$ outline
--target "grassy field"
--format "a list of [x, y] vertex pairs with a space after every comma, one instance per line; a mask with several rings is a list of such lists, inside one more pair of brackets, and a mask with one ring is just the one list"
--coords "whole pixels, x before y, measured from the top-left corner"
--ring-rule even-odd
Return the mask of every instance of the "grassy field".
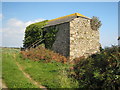
[[28, 59], [29, 60], [25, 59], [27, 60], [21, 60], [17, 59], [17, 60], [20, 64], [23, 68], [24, 67], [25, 72], [26, 72], [31, 75], [32, 78], [38, 82], [39, 82], [44, 86], [45, 86], [49, 88], [53, 88], [62, 87], [60, 84], [60, 76], [62, 75], [60, 75], [62, 71], [66, 68], [68, 68], [68, 65], [65, 65], [61, 63], [57, 63], [55, 62], [51, 63], [47, 63], [47, 64], [41, 61], [40, 62], [36, 61], [32, 61]]
[[[73, 81], [72, 79], [67, 77], [67, 74], [66, 69], [67, 69], [71, 66], [67, 64], [63, 64], [58, 62], [53, 61], [53, 62], [46, 63], [42, 61], [34, 61], [27, 59], [23, 59], [20, 54], [18, 49], [9, 49], [5, 48], [1, 51], [3, 52], [2, 59], [3, 59], [2, 66], [3, 70], [2, 77], [6, 84], [9, 88], [36, 88], [36, 86], [32, 84], [33, 83], [28, 80], [19, 69], [16, 64], [15, 62], [17, 61], [23, 69], [24, 71], [30, 75], [32, 79], [44, 86], [48, 88], [74, 88], [78, 87], [78, 86], [77, 82]], [[15, 56], [17, 58], [14, 58], [14, 54]]]
[[6, 49], [2, 49], [2, 78], [5, 83], [6, 83], [7, 87], [12, 88], [38, 88], [30, 82], [23, 74], [18, 68], [18, 67], [15, 62], [13, 56], [14, 52], [15, 53], [19, 51], [16, 49], [10, 49], [4, 48]]
[[[120, 86], [119, 80], [120, 82], [120, 48], [117, 46], [112, 46], [112, 47], [101, 49], [101, 52], [97, 54], [95, 54], [85, 59], [78, 58], [77, 60], [80, 61], [74, 65], [66, 63], [65, 64], [58, 62], [54, 60], [55, 61], [46, 62], [47, 58], [45, 59], [38, 59], [36, 62], [34, 58], [38, 57], [35, 55], [38, 54], [46, 54], [47, 51], [45, 49], [44, 53], [40, 53], [36, 52], [33, 50], [32, 53], [26, 54], [26, 56], [30, 56], [28, 55], [34, 56], [33, 60], [32, 58], [29, 59], [24, 57], [23, 56], [18, 49], [3, 48], [2, 51], [2, 78], [8, 88], [38, 88], [38, 84], [37, 86], [33, 81], [37, 82], [43, 86], [47, 88], [88, 88], [92, 89], [100, 88], [104, 90], [105, 89], [110, 90], [108, 89], [118, 90], [120, 89], [119, 84]], [[23, 71], [29, 75], [32, 79], [32, 81], [24, 75]], [[20, 68], [21, 66], [22, 68], [22, 72]], [[50, 56], [54, 56], [53, 54]], [[18, 63], [19, 65], [20, 67], [18, 67]]]

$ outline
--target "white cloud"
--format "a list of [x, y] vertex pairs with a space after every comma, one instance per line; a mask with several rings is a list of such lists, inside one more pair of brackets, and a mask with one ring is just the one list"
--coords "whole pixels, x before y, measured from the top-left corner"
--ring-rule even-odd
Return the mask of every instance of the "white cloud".
[[25, 38], [24, 37], [25, 28], [29, 25], [33, 23], [42, 21], [45, 19], [38, 19], [31, 21], [29, 21], [25, 22], [15, 18], [12, 18], [8, 20], [7, 23], [6, 23], [2, 26], [4, 26], [2, 29], [2, 37], [3, 35], [2, 40], [2, 46], [8, 46], [13, 47], [11, 46], [15, 47], [19, 47], [22, 46], [23, 41], [21, 41]]
[[14, 18], [10, 19], [9, 19], [7, 23], [7, 26], [14, 27], [20, 27], [25, 25], [23, 21], [18, 20]]

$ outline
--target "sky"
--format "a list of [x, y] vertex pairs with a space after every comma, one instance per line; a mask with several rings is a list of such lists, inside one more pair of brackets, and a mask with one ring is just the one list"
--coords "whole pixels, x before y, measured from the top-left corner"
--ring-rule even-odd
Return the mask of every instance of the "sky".
[[2, 46], [7, 47], [22, 47], [24, 36], [25, 28], [32, 23], [39, 22], [39, 21], [48, 20], [63, 16], [71, 14], [76, 12], [84, 15], [88, 17], [92, 18], [92, 16], [97, 16], [102, 23], [102, 25], [99, 31], [100, 31], [100, 42], [103, 48], [104, 47], [108, 47], [112, 45], [117, 45], [118, 43], [117, 39], [118, 37], [118, 2], [2, 2], [2, 12], [0, 12], [0, 21], [2, 18], [2, 26], [0, 26], [1, 29], [2, 27], [2, 31], [0, 33], [2, 33]]

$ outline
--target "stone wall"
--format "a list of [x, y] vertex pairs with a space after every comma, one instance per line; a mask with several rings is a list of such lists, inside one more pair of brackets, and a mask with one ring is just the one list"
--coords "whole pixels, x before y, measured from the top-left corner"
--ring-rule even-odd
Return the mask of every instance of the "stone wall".
[[56, 52], [57, 53], [61, 53], [59, 54], [63, 55], [67, 57], [70, 56], [70, 59], [73, 60], [75, 58], [83, 56], [87, 57], [92, 54], [99, 52], [100, 43], [99, 42], [99, 30], [93, 30], [91, 29], [90, 20], [88, 19], [83, 18], [79, 17], [80, 18], [76, 18], [69, 22], [64, 23], [53, 26], [54, 28], [55, 26], [58, 30], [57, 34], [56, 35], [56, 39], [54, 43], [53, 42], [52, 50]]
[[56, 25], [56, 29], [58, 29], [58, 31], [56, 35], [56, 39], [52, 47], [52, 50], [56, 52], [61, 54], [62, 55], [66, 56], [67, 58], [69, 56], [70, 48], [70, 30], [69, 32], [70, 28], [69, 21], [68, 23], [64, 23], [62, 24]]
[[70, 58], [72, 59], [83, 56], [87, 57], [88, 56], [97, 52], [99, 52], [99, 46], [100, 48], [99, 39], [99, 33], [98, 29], [97, 31], [91, 29], [90, 21], [89, 19], [85, 19], [80, 17], [78, 18], [76, 18], [70, 22]]

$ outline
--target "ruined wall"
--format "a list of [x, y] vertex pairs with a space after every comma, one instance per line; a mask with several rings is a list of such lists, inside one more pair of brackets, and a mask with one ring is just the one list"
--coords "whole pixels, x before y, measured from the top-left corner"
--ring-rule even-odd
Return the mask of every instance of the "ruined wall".
[[68, 23], [64, 23], [62, 24], [56, 25], [56, 29], [58, 29], [58, 31], [56, 35], [56, 39], [54, 43], [53, 42], [52, 50], [56, 52], [61, 54], [62, 55], [67, 56], [65, 57], [69, 56], [70, 49], [69, 51], [70, 47], [70, 30], [69, 32], [70, 28], [69, 21]]
[[78, 18], [76, 18], [70, 22], [70, 58], [73, 59], [77, 57], [84, 56], [86, 57], [97, 52], [99, 52], [99, 46], [100, 48], [99, 39], [99, 33], [98, 29], [97, 31], [91, 29], [90, 22], [90, 20], [89, 19], [85, 19], [80, 17]]

